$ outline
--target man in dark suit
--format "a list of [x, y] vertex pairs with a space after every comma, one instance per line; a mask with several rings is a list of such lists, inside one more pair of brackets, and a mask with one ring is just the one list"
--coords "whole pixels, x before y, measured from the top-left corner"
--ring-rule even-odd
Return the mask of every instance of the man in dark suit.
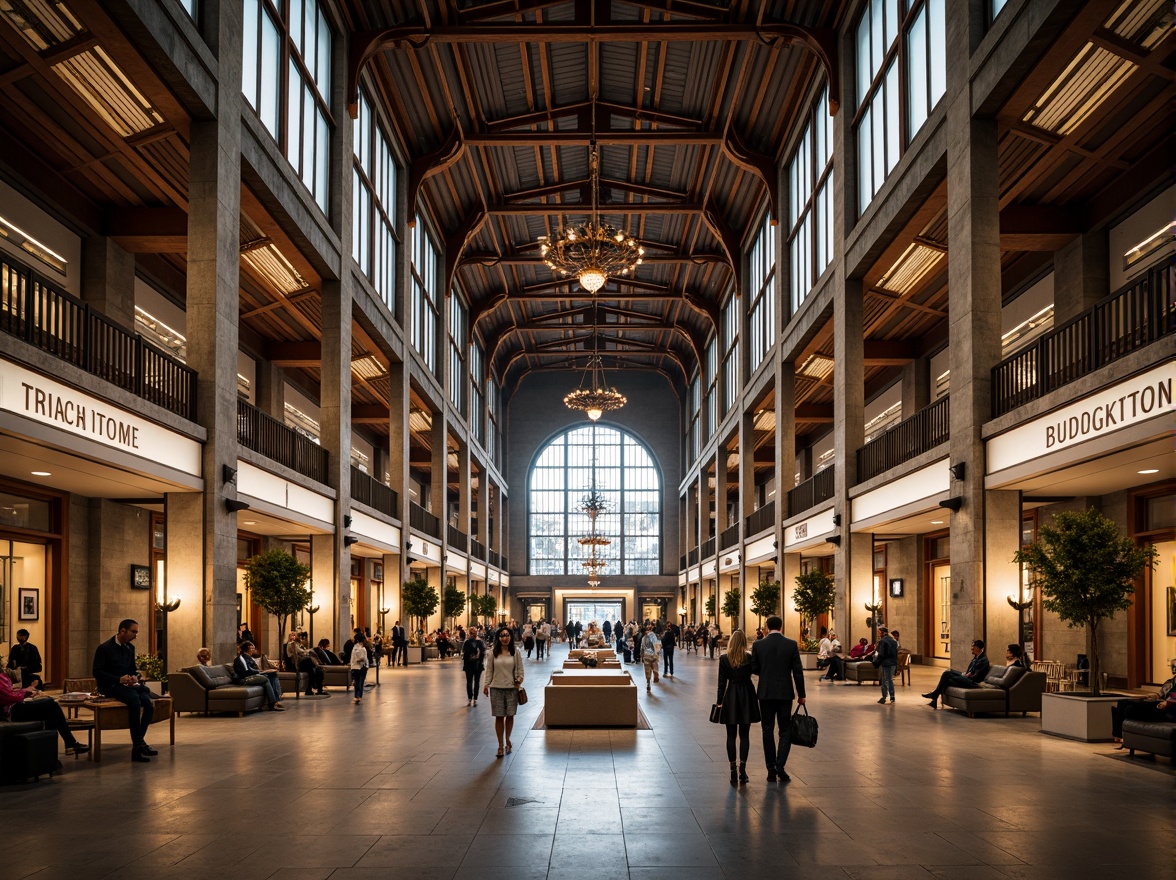
[[392, 654], [390, 660], [390, 665], [394, 666], [398, 665], [407, 666], [407, 640], [405, 630], [398, 619], [392, 629]]
[[233, 665], [234, 675], [239, 685], [259, 685], [264, 688], [267, 705], [271, 710], [280, 711], [285, 710], [280, 701], [282, 693], [277, 671], [263, 673], [258, 666], [254, 658], [255, 644], [247, 640], [241, 643], [239, 655], [235, 659]]
[[[769, 632], [765, 638], [755, 641], [751, 649], [751, 672], [758, 676], [757, 694], [760, 706], [762, 739], [769, 782], [780, 781], [786, 783], [791, 781], [785, 766], [791, 747], [789, 729], [793, 700], [804, 706], [806, 699], [803, 671], [797, 643], [781, 634], [782, 620], [779, 616], [770, 616], [766, 623]], [[777, 746], [775, 732], [777, 725], [779, 729], [779, 745]]]
[[138, 671], [133, 643], [139, 632], [137, 620], [125, 619], [119, 623], [116, 635], [99, 645], [94, 656], [92, 673], [102, 694], [128, 705], [128, 724], [133, 746], [132, 761], [145, 763], [159, 753], [146, 743], [144, 737], [153, 717], [152, 693], [141, 682]]

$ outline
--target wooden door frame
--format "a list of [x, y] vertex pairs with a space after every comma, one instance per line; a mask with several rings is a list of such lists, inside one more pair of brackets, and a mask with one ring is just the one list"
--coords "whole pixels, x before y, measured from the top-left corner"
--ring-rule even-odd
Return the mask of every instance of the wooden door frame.
[[945, 564], [950, 568], [951, 563], [950, 556], [942, 557], [932, 557], [930, 548], [933, 542], [950, 536], [950, 528], [923, 534], [924, 584], [921, 592], [925, 610], [923, 631], [922, 635], [924, 640], [922, 648], [925, 655], [933, 659], [943, 659], [934, 654], [931, 646], [937, 642], [938, 638], [934, 598], [935, 587], [933, 573], [935, 566]]

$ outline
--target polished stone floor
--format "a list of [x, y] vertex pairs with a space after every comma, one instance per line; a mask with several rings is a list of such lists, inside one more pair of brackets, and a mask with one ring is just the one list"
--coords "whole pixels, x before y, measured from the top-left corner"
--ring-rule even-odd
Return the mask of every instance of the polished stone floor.
[[877, 706], [873, 687], [809, 682], [810, 708], [822, 725], [818, 748], [792, 751], [790, 786], [768, 785], [753, 744], [751, 784], [731, 789], [721, 729], [706, 721], [717, 677], [714, 662], [679, 654], [676, 675], [640, 697], [651, 731], [535, 731], [547, 669], [556, 668], [567, 646], [556, 646], [555, 659], [526, 666], [531, 702], [521, 710], [512, 755], [497, 761], [489, 705], [466, 709], [463, 677], [456, 661], [381, 671], [381, 686], [356, 707], [340, 689], [330, 698], [287, 700], [290, 711], [237, 717], [181, 717], [173, 750], [162, 731], [152, 738], [161, 755], [150, 765], [131, 765], [124, 733], [107, 734], [100, 765], [66, 757], [64, 774], [38, 784], [0, 789], [8, 831], [0, 878], [265, 878], [279, 875], [298, 880], [393, 877], [576, 880], [756, 878], [926, 878], [1060, 880], [1166, 879], [1176, 876], [1174, 778], [1166, 759], [1128, 764], [1110, 746], [1074, 743], [1040, 735], [1038, 717], [970, 719], [954, 711], [930, 709], [917, 695], [930, 687], [938, 671], [915, 668], [913, 687], [900, 687], [896, 706]]

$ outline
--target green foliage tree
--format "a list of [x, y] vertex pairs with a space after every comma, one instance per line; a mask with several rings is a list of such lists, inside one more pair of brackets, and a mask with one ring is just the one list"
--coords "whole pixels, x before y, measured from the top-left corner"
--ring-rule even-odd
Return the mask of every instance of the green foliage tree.
[[1065, 511], [1054, 515], [1052, 525], [1041, 525], [1035, 544], [1014, 554], [1014, 561], [1027, 566], [1042, 596], [1042, 608], [1055, 614], [1071, 628], [1086, 627], [1089, 678], [1093, 695], [1100, 695], [1100, 664], [1097, 629], [1101, 622], [1130, 607], [1135, 581], [1144, 571], [1154, 566], [1159, 553], [1154, 546], [1138, 547], [1113, 521], [1092, 508], [1082, 512]]
[[779, 609], [782, 586], [779, 580], [772, 581], [764, 580], [751, 592], [751, 611], [757, 615], [757, 626], [761, 626], [763, 618], [771, 616], [778, 613]]
[[709, 596], [704, 604], [704, 610], [708, 620], [714, 619], [716, 616], [716, 598], [713, 594]]
[[497, 615], [498, 602], [496, 597], [491, 594], [484, 594], [481, 598], [481, 612], [484, 626], [488, 628], [493, 627], [493, 618]]
[[310, 578], [310, 568], [302, 564], [290, 553], [278, 547], [265, 553], [253, 557], [245, 563], [245, 583], [255, 603], [265, 611], [276, 616], [278, 621], [279, 651], [283, 649], [286, 639], [286, 625], [289, 618], [307, 606], [311, 599], [311, 591], [307, 585]]
[[429, 584], [423, 575], [416, 574], [402, 586], [401, 602], [404, 612], [414, 624], [413, 631], [419, 628], [423, 628], [428, 617], [437, 611], [439, 600], [439, 595], [437, 590]]
[[453, 584], [446, 584], [442, 598], [442, 612], [444, 617], [449, 619], [451, 627], [458, 616], [465, 610], [467, 603], [466, 593]]
[[732, 623], [731, 632], [738, 627], [738, 618], [740, 614], [741, 591], [738, 587], [733, 587], [724, 593], [722, 608], [723, 615], [731, 620]]
[[813, 568], [795, 578], [796, 585], [793, 595], [793, 602], [801, 617], [802, 631], [822, 614], [827, 614], [833, 609], [835, 602], [835, 589], [834, 578], [829, 573]]

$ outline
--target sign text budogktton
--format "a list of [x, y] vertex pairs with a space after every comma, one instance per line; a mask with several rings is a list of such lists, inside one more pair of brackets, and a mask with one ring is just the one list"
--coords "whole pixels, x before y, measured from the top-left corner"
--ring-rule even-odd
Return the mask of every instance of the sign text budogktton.
[[1127, 424], [1160, 408], [1173, 406], [1172, 379], [1169, 377], [1122, 395], [1118, 399], [1099, 404], [1045, 426], [1046, 449], [1051, 449], [1090, 435], [1113, 429], [1121, 424]]

